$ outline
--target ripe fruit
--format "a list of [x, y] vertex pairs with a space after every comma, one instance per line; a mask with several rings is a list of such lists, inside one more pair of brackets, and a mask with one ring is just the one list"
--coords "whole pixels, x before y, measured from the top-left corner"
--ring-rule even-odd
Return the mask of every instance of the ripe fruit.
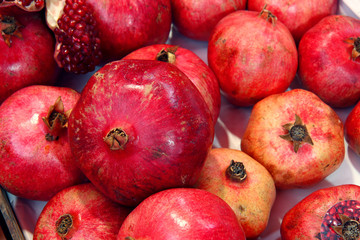
[[344, 127], [345, 131], [344, 132], [345, 138], [348, 144], [353, 151], [358, 155], [360, 155], [360, 124], [360, 103], [357, 103], [353, 109], [350, 112], [346, 119]]
[[307, 187], [314, 185], [322, 180], [337, 169], [341, 164], [345, 156], [345, 149], [343, 129], [343, 125], [340, 119], [334, 110], [323, 102], [314, 94], [308, 91], [301, 89], [295, 89], [281, 94], [276, 94], [268, 97], [257, 103], [253, 108], [244, 134], [241, 141], [241, 150], [250, 155], [268, 169], [275, 181], [276, 187], [284, 189], [288, 188]]
[[235, 213], [239, 222], [243, 229], [247, 238], [254, 238], [260, 235], [266, 229], [272, 206], [275, 200], [276, 192], [274, 181], [268, 171], [258, 162], [240, 150], [225, 148], [215, 148], [210, 151], [206, 160], [198, 181], [194, 187], [206, 190], [218, 196], [228, 203]]
[[126, 217], [130, 213], [130, 209], [117, 204], [106, 197], [97, 190], [90, 182], [86, 184], [76, 185], [65, 189], [56, 194], [44, 207], [37, 221], [34, 233], [33, 240], [53, 240], [57, 239], [61, 240], [66, 239], [79, 240], [84, 239], [115, 240], [121, 225]]
[[72, 108], [76, 103], [80, 94], [69, 88], [34, 85], [19, 90], [6, 99], [0, 107], [0, 172], [7, 174], [0, 174], [0, 185], [9, 192], [17, 196], [34, 200], [48, 200], [58, 192], [65, 188], [84, 181], [85, 177], [75, 165], [75, 160], [71, 152], [68, 139], [67, 126], [67, 120]]
[[44, 1], [45, 0], [0, 0], [0, 7], [3, 7], [16, 6], [26, 11], [34, 12], [35, 11], [39, 11], [43, 9], [45, 4]]
[[194, 184], [199, 175], [207, 154], [211, 147], [214, 135], [214, 130], [211, 115], [200, 93], [188, 78], [178, 68], [171, 64], [158, 61], [144, 60], [120, 60], [105, 65], [90, 78], [82, 92], [80, 100], [72, 112], [69, 122], [69, 134], [72, 151], [80, 168], [94, 185], [110, 198], [124, 205], [133, 206], [155, 192], [172, 187], [190, 186]]
[[128, 216], [121, 227], [117, 238], [118, 240], [129, 239], [196, 239], [198, 240], [213, 239], [241, 240], [246, 239], [243, 231], [234, 213], [227, 203], [215, 195], [203, 190], [188, 188], [173, 188], [156, 193], [147, 198], [136, 207]]
[[296, 42], [298, 43], [303, 35], [308, 30], [323, 18], [329, 15], [336, 13], [337, 9], [338, 1], [336, 0], [297, 0], [293, 1], [285, 0], [248, 0], [248, 9], [254, 11], [260, 11], [267, 3], [267, 9], [273, 13], [279, 20], [285, 24], [292, 34]]
[[175, 26], [179, 32], [190, 38], [198, 40], [208, 41], [212, 30], [216, 26], [217, 22], [230, 13], [239, 10], [243, 10], [246, 6], [246, 0], [237, 0], [233, 1], [227, 0], [199, 0], [195, 1], [191, 0], [171, 0], [173, 17], [173, 21]]
[[103, 56], [105, 61], [119, 59], [128, 53], [142, 46], [158, 43], [162, 43], [167, 40], [170, 29], [171, 21], [170, 0], [150, 1], [152, 0], [128, 0], [119, 2], [106, 0], [47, 0], [46, 4], [47, 22], [50, 28], [54, 31], [57, 41], [56, 45], [55, 58], [60, 66], [69, 72], [84, 73], [94, 70], [95, 66], [99, 64]]
[[284, 92], [289, 86], [295, 76], [297, 69], [297, 51], [295, 43], [289, 31], [280, 21], [276, 21], [276, 17], [272, 13], [265, 9], [259, 13], [259, 12], [241, 10], [230, 14], [223, 18], [215, 27], [208, 44], [208, 60], [210, 68], [213, 70], [220, 83], [220, 87], [225, 95], [233, 104], [241, 106], [250, 106], [267, 96], [277, 93]]
[[215, 124], [219, 115], [221, 100], [219, 84], [217, 79], [212, 71], [201, 58], [191, 51], [177, 46], [165, 44], [158, 44], [141, 48], [132, 52], [122, 59], [140, 59], [155, 60], [172, 63], [182, 71], [184, 72], [187, 77], [191, 80], [200, 92], [209, 108], [213, 119], [214, 124]]
[[53, 58], [54, 46], [55, 41], [44, 20], [42, 19], [43, 15], [39, 13], [28, 13], [14, 6], [12, 7], [0, 8], [0, 30], [2, 33], [2, 37], [0, 37], [0, 70], [1, 74], [0, 81], [0, 104], [15, 91], [27, 86], [37, 84], [50, 85], [54, 84], [58, 74], [58, 69]]
[[[360, 199], [360, 186], [349, 184], [344, 185], [334, 186], [318, 190], [307, 196], [286, 213], [281, 224], [281, 236], [283, 240], [298, 239], [298, 240], [317, 239], [325, 240], [330, 239], [358, 239], [359, 235]], [[353, 238], [340, 238], [341, 233], [344, 225], [350, 227], [353, 233], [357, 233], [357, 237]]]
[[323, 19], [305, 34], [299, 44], [299, 74], [301, 81], [306, 88], [319, 96], [326, 103], [334, 107], [347, 107], [356, 104], [360, 98], [360, 20], [351, 17], [338, 15], [332, 15]]

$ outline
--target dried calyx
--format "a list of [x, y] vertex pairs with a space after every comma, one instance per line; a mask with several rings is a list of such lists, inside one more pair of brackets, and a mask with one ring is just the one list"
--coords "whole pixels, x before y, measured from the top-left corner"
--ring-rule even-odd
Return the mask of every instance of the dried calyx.
[[113, 129], [109, 131], [107, 135], [103, 139], [105, 143], [109, 146], [110, 150], [123, 150], [125, 147], [128, 141], [128, 135], [120, 128], [113, 128]]
[[69, 214], [65, 214], [61, 216], [60, 216], [58, 220], [57, 220], [55, 224], [56, 226], [56, 231], [59, 236], [63, 238], [66, 236], [72, 227], [73, 225], [73, 219], [71, 215]]
[[165, 50], [166, 49], [162, 49], [158, 54], [157, 53], [156, 60], [164, 62], [173, 63], [177, 60], [176, 59], [175, 53], [177, 50], [179, 46], [172, 46], [174, 47], [170, 47]]
[[57, 140], [62, 130], [63, 129], [68, 127], [68, 119], [71, 112], [69, 109], [66, 113], [64, 110], [64, 106], [60, 96], [59, 96], [55, 102], [55, 104], [50, 106], [49, 110], [48, 111], [47, 116], [42, 118], [44, 122], [48, 129], [48, 133], [45, 136], [46, 140], [51, 141]]
[[226, 170], [226, 173], [228, 177], [232, 180], [240, 182], [245, 180], [247, 176], [245, 167], [242, 162], [236, 162], [233, 160], [232, 159], [229, 166]]
[[267, 5], [266, 3], [265, 5], [259, 14], [259, 16], [264, 18], [265, 19], [267, 20], [265, 21], [271, 21], [272, 24], [275, 25], [277, 20], [277, 17], [268, 10], [266, 9]]
[[56, 44], [54, 56], [56, 61], [60, 67], [64, 68], [66, 72], [71, 72], [79, 74], [83, 74], [94, 70], [95, 68], [100, 62], [102, 55], [100, 48], [100, 40], [98, 32], [96, 28], [96, 22], [93, 13], [92, 7], [83, 0], [46, 0], [46, 18], [48, 26], [53, 30], [56, 38]]
[[339, 217], [341, 221], [341, 225], [337, 226], [332, 226], [332, 229], [340, 236], [345, 240], [356, 240], [360, 239], [360, 226], [359, 222], [343, 214], [339, 214]]
[[288, 141], [293, 142], [294, 150], [295, 153], [297, 153], [299, 148], [301, 144], [306, 143], [313, 145], [313, 142], [310, 136], [306, 127], [302, 122], [301, 118], [297, 115], [295, 113], [295, 122], [293, 123], [289, 123], [282, 126], [288, 133], [284, 135], [280, 135], [280, 137]]
[[26, 11], [32, 12], [37, 11], [39, 11], [43, 9], [45, 5], [44, 2], [44, 0], [0, 0], [0, 7], [6, 7], [15, 5], [20, 8]]
[[360, 37], [353, 37], [355, 38], [350, 38], [345, 42], [347, 42], [352, 45], [353, 45], [353, 47], [351, 55], [351, 59], [355, 61], [360, 55]]
[[12, 42], [11, 38], [14, 36], [21, 39], [22, 37], [22, 33], [21, 35], [20, 28], [23, 26], [19, 24], [14, 17], [2, 15], [0, 13], [0, 28], [1, 34], [6, 44], [10, 47]]

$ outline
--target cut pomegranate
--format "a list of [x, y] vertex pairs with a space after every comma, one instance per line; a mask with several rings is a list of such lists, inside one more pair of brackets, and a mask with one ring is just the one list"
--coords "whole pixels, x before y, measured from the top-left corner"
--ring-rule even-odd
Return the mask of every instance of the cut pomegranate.
[[46, 15], [47, 24], [53, 31], [55, 35], [57, 43], [56, 44], [54, 56], [59, 66], [63, 68], [68, 72], [78, 73], [86, 73], [94, 70], [95, 66], [99, 64], [102, 56], [100, 49], [100, 40], [96, 27], [96, 22], [92, 13], [92, 7], [83, 0], [60, 0], [62, 1], [47, 0]]
[[32, 12], [35, 11], [39, 11], [43, 9], [44, 7], [44, 0], [0, 0], [0, 7], [6, 7], [15, 5], [19, 7], [24, 10]]

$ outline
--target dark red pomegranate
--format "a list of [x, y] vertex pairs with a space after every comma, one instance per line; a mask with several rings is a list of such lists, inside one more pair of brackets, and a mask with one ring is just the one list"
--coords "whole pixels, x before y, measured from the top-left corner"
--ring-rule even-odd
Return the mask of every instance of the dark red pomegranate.
[[301, 240], [315, 239], [324, 240], [355, 240], [360, 238], [360, 228], [359, 224], [360, 214], [360, 187], [356, 185], [348, 184], [320, 189], [310, 194], [298, 203], [286, 213], [282, 221], [280, 230], [281, 232], [281, 239], [286, 240], [296, 239]]
[[55, 57], [59, 65], [69, 72], [82, 73], [93, 71], [96, 65], [98, 65], [103, 57], [103, 61], [115, 60], [119, 59], [130, 52], [143, 46], [158, 43], [164, 43], [167, 39], [170, 31], [171, 19], [170, 0], [162, 0], [158, 1], [146, 0], [127, 0], [123, 1], [97, 0], [46, 0], [47, 23], [54, 32], [57, 40], [56, 46]]
[[346, 119], [344, 126], [344, 132], [345, 138], [349, 146], [356, 154], [360, 156], [360, 103], [358, 102], [350, 112]]
[[190, 38], [198, 40], [208, 41], [212, 30], [220, 19], [221, 19], [230, 13], [239, 10], [244, 10], [246, 6], [246, 0], [199, 0], [195, 1], [191, 0], [171, 0], [171, 4], [173, 17], [173, 21], [175, 26], [179, 31], [181, 33]]
[[0, 185], [9, 192], [17, 196], [34, 200], [48, 200], [58, 192], [65, 188], [84, 181], [85, 177], [76, 166], [74, 157], [71, 153], [68, 137], [67, 128], [67, 121], [71, 110], [79, 98], [80, 94], [71, 89], [51, 86], [34, 85], [20, 89], [4, 101], [0, 107], [0, 173]]
[[34, 12], [35, 11], [39, 11], [43, 9], [45, 5], [45, 1], [43, 0], [0, 0], [0, 7], [3, 7], [16, 6], [26, 11]]
[[269, 11], [264, 9], [260, 12], [240, 10], [230, 14], [220, 20], [213, 30], [208, 46], [208, 62], [210, 67], [214, 72], [220, 83], [220, 87], [223, 93], [228, 99], [232, 103], [239, 106], [250, 106], [269, 95], [286, 91], [296, 74], [298, 63], [297, 49], [294, 40], [289, 31], [280, 21], [276, 21], [276, 17]]
[[122, 59], [136, 59], [155, 60], [168, 62], [173, 64], [186, 74], [198, 89], [202, 95], [210, 110], [215, 125], [219, 116], [221, 100], [219, 84], [217, 79], [212, 71], [203, 60], [190, 50], [177, 46], [165, 44], [157, 44], [144, 47], [134, 51], [127, 55]]
[[37, 84], [50, 85], [54, 84], [58, 76], [58, 68], [53, 58], [54, 46], [55, 41], [50, 30], [48, 29], [41, 13], [28, 13], [18, 8], [14, 7], [0, 8], [0, 30], [2, 34], [0, 38], [0, 70], [1, 74], [0, 81], [0, 104], [9, 96], [16, 91], [26, 86]]
[[115, 240], [122, 223], [131, 210], [112, 201], [97, 190], [91, 183], [87, 183], [70, 187], [63, 190], [58, 193], [48, 201], [39, 216], [34, 232], [33, 240], [63, 240], [67, 239], [78, 240], [87, 239], [110, 240]]
[[241, 226], [238, 222], [234, 212], [227, 203], [217, 196], [204, 190], [188, 188], [173, 188], [156, 193], [147, 198], [142, 202], [128, 215], [120, 229], [117, 240], [122, 240], [127, 239], [131, 240], [136, 239], [166, 239], [179, 240], [187, 239], [206, 240], [210, 239], [245, 240], [246, 238]]
[[79, 167], [96, 187], [113, 200], [125, 205], [134, 206], [150, 195], [161, 190], [173, 187], [192, 186], [198, 178], [208, 152], [212, 145], [214, 130], [212, 119], [209, 110], [200, 93], [185, 74], [172, 64], [158, 61], [146, 60], [121, 60], [106, 64], [90, 78], [82, 92], [80, 100], [72, 112], [69, 121], [69, 134], [72, 151], [76, 158]]
[[299, 74], [301, 81], [306, 88], [316, 94], [325, 102], [333, 107], [347, 107], [356, 104], [360, 98], [360, 20], [347, 16], [337, 15], [333, 15], [324, 18], [317, 24], [305, 33], [299, 44]]
[[291, 32], [296, 42], [298, 43], [305, 32], [308, 30], [323, 18], [329, 15], [335, 14], [337, 10], [338, 2], [337, 0], [248, 0], [248, 10], [255, 11], [261, 11], [265, 4], [267, 4], [267, 9], [271, 11]]

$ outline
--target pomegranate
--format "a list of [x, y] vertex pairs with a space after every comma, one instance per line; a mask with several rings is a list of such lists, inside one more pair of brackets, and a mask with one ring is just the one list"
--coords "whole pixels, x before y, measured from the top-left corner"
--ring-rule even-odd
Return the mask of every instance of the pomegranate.
[[33, 12], [39, 11], [43, 9], [45, 4], [44, 1], [45, 0], [0, 0], [0, 7], [3, 7], [16, 6], [26, 11]]
[[333, 107], [347, 107], [356, 104], [360, 98], [360, 20], [351, 17], [338, 15], [332, 15], [323, 19], [305, 34], [299, 44], [299, 76], [305, 88], [315, 93], [325, 102]]
[[275, 181], [276, 187], [283, 189], [309, 187], [318, 183], [337, 169], [343, 161], [345, 156], [345, 149], [343, 127], [341, 120], [334, 110], [314, 94], [306, 90], [300, 89], [295, 89], [279, 94], [275, 94], [264, 99], [256, 104], [253, 108], [244, 134], [241, 140], [241, 150], [248, 154], [268, 169]]
[[360, 214], [360, 187], [352, 184], [346, 184], [344, 185], [334, 186], [317, 190], [306, 197], [298, 203], [286, 213], [282, 221], [280, 230], [282, 239], [284, 240], [297, 239], [302, 240], [309, 239], [332, 240], [351, 240], [359, 239], [360, 235], [360, 228], [359, 224]]
[[171, 188], [173, 189], [164, 190], [148, 197], [135, 208], [128, 216], [121, 227], [117, 238], [118, 240], [129, 239], [189, 239], [205, 240], [210, 238], [213, 239], [241, 240], [246, 238], [241, 226], [238, 222], [234, 213], [227, 203], [215, 195], [206, 191], [200, 189], [186, 188]]
[[360, 102], [358, 102], [355, 106], [350, 112], [345, 121], [344, 128], [344, 132], [345, 138], [350, 148], [358, 155], [360, 155]]
[[79, 98], [79, 93], [69, 88], [37, 85], [33, 85], [19, 90], [6, 99], [0, 107], [0, 172], [5, 173], [0, 175], [0, 185], [9, 192], [17, 196], [34, 200], [48, 200], [58, 192], [63, 189], [78, 183], [84, 182], [86, 179], [79, 169], [75, 166], [75, 160], [71, 152], [68, 139], [67, 126], [67, 120], [71, 110]]
[[94, 70], [101, 60], [107, 61], [119, 59], [134, 50], [143, 46], [158, 43], [164, 43], [167, 39], [170, 31], [171, 19], [170, 0], [161, 0], [157, 1], [147, 0], [126, 0], [122, 2], [106, 0], [46, 0], [46, 17], [48, 25], [54, 32], [57, 41], [56, 45], [55, 58], [59, 66], [63, 67], [67, 72], [84, 73]]
[[231, 103], [240, 106], [250, 106], [267, 96], [277, 93], [284, 92], [289, 86], [296, 74], [298, 62], [297, 57], [297, 49], [293, 38], [287, 28], [280, 21], [276, 21], [276, 17], [269, 11], [264, 8], [259, 14], [259, 12], [240, 10], [230, 14], [219, 21], [211, 35], [208, 46], [208, 62], [210, 67], [214, 72], [220, 83], [220, 88]]
[[267, 3], [267, 8], [282, 22], [283, 22], [292, 34], [296, 42], [298, 43], [303, 35], [308, 30], [323, 18], [329, 15], [335, 14], [337, 11], [338, 0], [248, 0], [248, 10], [255, 11], [260, 11]]
[[218, 81], [211, 69], [206, 64], [203, 60], [190, 50], [177, 46], [166, 44], [157, 44], [144, 47], [136, 50], [124, 57], [124, 59], [144, 59], [168, 62], [173, 64], [186, 74], [198, 89], [202, 95], [210, 110], [214, 124], [215, 124], [219, 115], [221, 102], [220, 90]]
[[122, 206], [112, 201], [101, 193], [90, 183], [86, 183], [70, 187], [63, 190], [56, 194], [44, 207], [37, 221], [34, 233], [33, 240], [53, 240], [57, 239], [59, 240], [70, 239], [74, 240], [91, 239], [115, 240], [121, 225], [128, 214], [130, 213], [131, 209]]
[[209, 153], [199, 179], [195, 186], [197, 188], [206, 190], [218, 196], [228, 203], [235, 213], [239, 222], [243, 229], [247, 238], [254, 238], [260, 235], [265, 229], [269, 220], [270, 212], [276, 196], [276, 191], [274, 181], [268, 171], [258, 162], [240, 150], [225, 148], [214, 148]]
[[190, 38], [198, 40], [208, 41], [212, 30], [218, 22], [220, 20], [227, 15], [232, 12], [239, 10], [244, 10], [246, 6], [246, 0], [200, 0], [196, 1], [190, 0], [171, 0], [171, 4], [173, 17], [173, 21], [175, 26], [179, 32]]
[[2, 35], [0, 38], [0, 70], [1, 74], [0, 83], [0, 104], [13, 93], [21, 88], [34, 84], [53, 85], [57, 79], [59, 70], [53, 58], [54, 46], [55, 41], [45, 22], [41, 13], [28, 13], [16, 7], [9, 7], [5, 8], [0, 8], [0, 28]]
[[69, 120], [69, 132], [71, 148], [80, 168], [94, 185], [106, 195], [115, 201], [128, 206], [134, 206], [150, 195], [166, 188], [188, 186], [193, 185], [197, 179], [203, 166], [206, 156], [212, 145], [214, 134], [214, 129], [210, 113], [200, 93], [185, 74], [172, 64], [150, 60], [119, 60], [107, 64], [98, 71], [90, 78], [82, 92], [80, 100], [73, 110]]

